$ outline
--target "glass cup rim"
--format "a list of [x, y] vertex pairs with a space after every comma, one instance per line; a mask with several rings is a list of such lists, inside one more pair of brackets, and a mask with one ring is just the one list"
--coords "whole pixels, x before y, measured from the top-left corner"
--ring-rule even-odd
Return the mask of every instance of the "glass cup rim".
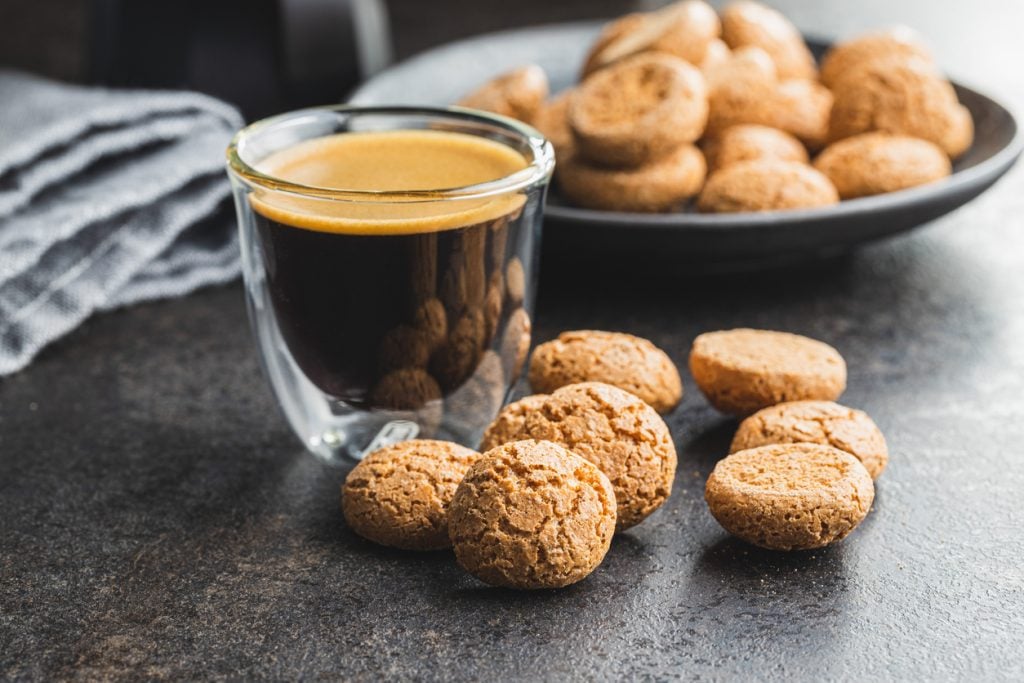
[[[555, 164], [553, 146], [541, 133], [531, 126], [509, 117], [458, 106], [439, 107], [394, 105], [368, 106], [341, 104], [303, 108], [261, 119], [239, 130], [233, 137], [226, 151], [228, 170], [245, 182], [273, 191], [326, 200], [356, 202], [428, 202], [479, 199], [518, 191], [550, 176]], [[288, 181], [259, 171], [242, 158], [240, 149], [248, 139], [273, 127], [308, 116], [325, 112], [348, 114], [414, 115], [461, 118], [466, 120], [496, 124], [521, 136], [530, 148], [533, 158], [525, 168], [497, 179], [481, 183], [458, 187], [426, 190], [359, 190], [321, 187]]]

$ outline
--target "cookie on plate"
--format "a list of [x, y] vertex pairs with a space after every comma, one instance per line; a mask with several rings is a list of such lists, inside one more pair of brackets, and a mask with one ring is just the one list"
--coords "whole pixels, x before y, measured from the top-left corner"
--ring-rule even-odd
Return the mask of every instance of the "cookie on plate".
[[636, 168], [611, 168], [587, 162], [577, 154], [560, 161], [562, 168], [559, 178], [560, 187], [565, 197], [581, 207], [601, 210], [631, 212], [666, 212], [678, 207], [700, 191], [706, 177], [706, 164], [702, 153], [694, 145], [686, 144], [676, 148], [665, 156]]
[[931, 53], [921, 37], [915, 30], [905, 26], [897, 26], [869, 32], [849, 40], [839, 42], [826, 53], [821, 63], [819, 75], [820, 80], [825, 86], [832, 88], [848, 73], [859, 67], [871, 62], [892, 59], [903, 59], [933, 61]]
[[550, 442], [527, 440], [509, 443], [487, 452], [470, 468], [456, 490], [449, 509], [448, 530], [457, 561], [462, 568], [488, 584], [519, 589], [540, 589], [564, 587], [584, 579], [601, 563], [610, 545], [616, 523], [616, 504], [611, 484], [598, 468], [565, 448]]
[[772, 125], [795, 136], [809, 148], [813, 150], [821, 149], [827, 140], [831, 110], [834, 98], [831, 92], [818, 82], [807, 79], [789, 79], [780, 82], [771, 100], [773, 107], [771, 115]]
[[853, 455], [859, 459], [873, 478], [877, 478], [885, 468], [888, 461], [888, 450], [883, 434], [865, 412], [840, 405], [830, 401], [795, 401], [775, 405], [761, 410], [742, 421], [734, 437], [730, 449], [730, 453], [771, 444], [796, 443], [817, 443], [832, 446]]
[[531, 64], [500, 75], [462, 98], [458, 103], [461, 106], [482, 110], [514, 118], [528, 123], [532, 121], [549, 95], [549, 86], [547, 76], [541, 67]]
[[[572, 155], [576, 147], [568, 120], [568, 113], [570, 102], [575, 90], [571, 88], [561, 93], [551, 100], [543, 104], [531, 123], [551, 142], [557, 161]], [[556, 163], [556, 173], [558, 168]]]
[[432, 550], [451, 546], [448, 534], [448, 508], [459, 482], [479, 456], [477, 452], [449, 442], [426, 440], [412, 440], [385, 447], [366, 456], [348, 475], [342, 487], [342, 510], [348, 526], [359, 535], [382, 545], [411, 550]]
[[873, 61], [857, 68], [843, 76], [833, 89], [834, 99], [829, 122], [829, 141], [833, 142], [865, 132], [877, 131], [925, 139], [939, 146], [950, 158], [956, 158], [969, 148], [973, 140], [973, 122], [969, 112], [958, 101], [953, 87], [937, 72], [933, 63], [924, 60], [899, 57]]
[[810, 79], [816, 77], [816, 68], [814, 59], [797, 28], [781, 13], [765, 5], [747, 0], [741, 0], [727, 5], [722, 13], [722, 39], [733, 49], [748, 46], [757, 46], [766, 51], [775, 63], [780, 79], [794, 78]]
[[740, 328], [701, 334], [694, 341], [689, 361], [694, 380], [713, 406], [723, 412], [744, 416], [778, 403], [800, 400], [836, 400], [846, 387], [846, 363], [835, 349], [825, 343], [799, 335], [783, 332]]
[[858, 459], [846, 452], [820, 444], [798, 443], [769, 445], [737, 452], [719, 461], [706, 483], [705, 499], [712, 514], [726, 531], [754, 545], [775, 550], [795, 550], [819, 548], [841, 540], [864, 520], [874, 499], [874, 485], [867, 471]]
[[671, 4], [657, 11], [627, 15], [606, 27], [602, 32], [585, 60], [583, 79], [595, 71], [632, 55], [647, 52], [670, 54], [698, 66], [705, 58], [710, 44], [717, 39], [721, 29], [719, 18], [712, 7], [702, 0], [683, 0]]
[[707, 92], [703, 76], [694, 66], [674, 56], [657, 53], [643, 53], [623, 60], [593, 75], [580, 85], [569, 104], [568, 119], [579, 154], [594, 163], [611, 166], [637, 166], [664, 156], [679, 146], [696, 140], [703, 133], [708, 115]]
[[756, 46], [746, 46], [732, 52], [729, 57], [718, 65], [710, 67], [705, 71], [708, 87], [709, 110], [707, 124], [705, 128], [705, 138], [714, 138], [730, 127], [743, 124], [753, 124], [773, 126], [777, 115], [775, 99], [778, 81], [775, 65], [765, 51]]
[[952, 170], [949, 158], [937, 145], [922, 139], [877, 132], [872, 132], [849, 137], [834, 143], [825, 149], [814, 161], [814, 167], [830, 178], [843, 200], [892, 192], [934, 182], [949, 176]]
[[523, 419], [503, 413], [497, 421], [506, 420], [503, 428], [487, 429], [484, 447], [493, 447], [497, 440], [539, 439], [557, 443], [598, 466], [612, 482], [618, 506], [618, 530], [624, 530], [639, 523], [663, 504], [670, 494], [677, 462], [676, 451], [668, 428], [654, 409], [634, 395], [612, 386], [595, 381], [561, 387], [532, 410], [532, 405], [521, 406]]
[[753, 124], [742, 124], [727, 128], [721, 135], [706, 142], [703, 147], [710, 174], [722, 168], [746, 161], [770, 159], [808, 164], [808, 153], [799, 140], [790, 134], [775, 128]]
[[666, 353], [646, 339], [623, 333], [591, 330], [562, 332], [557, 339], [541, 344], [534, 350], [529, 369], [529, 381], [534, 390], [541, 393], [550, 393], [566, 385], [590, 381], [602, 382], [620, 388], [637, 396], [661, 413], [669, 412], [680, 402], [683, 390], [678, 371]]
[[714, 213], [754, 212], [819, 207], [838, 203], [839, 196], [831, 181], [824, 175], [810, 166], [797, 162], [768, 159], [761, 159], [733, 164], [712, 174], [700, 194], [697, 204], [700, 211]]
[[481, 452], [485, 452], [509, 442], [518, 440], [522, 437], [528, 415], [541, 409], [548, 397], [546, 394], [535, 394], [524, 397], [505, 406], [484, 432], [480, 446]]

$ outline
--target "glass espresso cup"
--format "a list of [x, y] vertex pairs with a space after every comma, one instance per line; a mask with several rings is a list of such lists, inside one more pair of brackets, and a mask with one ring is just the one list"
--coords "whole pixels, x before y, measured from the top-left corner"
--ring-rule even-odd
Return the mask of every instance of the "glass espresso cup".
[[441, 438], [474, 447], [522, 372], [529, 349], [544, 196], [554, 163], [551, 146], [536, 130], [510, 119], [465, 110], [394, 107], [357, 108], [342, 106], [293, 112], [255, 123], [236, 134], [227, 153], [238, 217], [248, 309], [262, 363], [274, 393], [290, 425], [310, 451], [326, 459], [359, 458], [378, 447], [410, 438]]

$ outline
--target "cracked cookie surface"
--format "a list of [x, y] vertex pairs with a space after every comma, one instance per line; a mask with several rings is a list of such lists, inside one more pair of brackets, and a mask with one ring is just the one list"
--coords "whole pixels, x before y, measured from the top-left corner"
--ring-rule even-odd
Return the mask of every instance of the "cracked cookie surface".
[[836, 349], [822, 342], [791, 333], [741, 328], [701, 334], [695, 339], [690, 356], [690, 369], [698, 386], [715, 408], [723, 412], [744, 416], [778, 403], [800, 400], [836, 400], [846, 387], [846, 363]]
[[521, 438], [528, 414], [540, 409], [548, 397], [544, 393], [527, 396], [509, 404], [502, 409], [494, 420], [485, 430], [480, 447], [482, 453], [503, 444]]
[[839, 201], [839, 195], [833, 184], [825, 175], [813, 168], [802, 163], [772, 159], [759, 159], [737, 163], [721, 169], [710, 176], [698, 198], [697, 205], [700, 211], [710, 213], [726, 213], [751, 212], [818, 207], [834, 204]]
[[705, 499], [713, 516], [730, 533], [754, 545], [775, 550], [797, 550], [823, 547], [844, 538], [866, 517], [874, 498], [874, 486], [870, 476], [859, 460], [848, 453], [826, 445], [801, 443], [769, 445], [737, 452], [718, 462], [706, 484]]
[[612, 385], [636, 395], [661, 413], [671, 411], [681, 400], [683, 390], [678, 371], [667, 354], [647, 339], [624, 333], [589, 330], [563, 332], [554, 340], [540, 344], [534, 351], [529, 368], [529, 380], [533, 389], [540, 393], [549, 393], [569, 384], [594, 381]]
[[616, 522], [616, 505], [613, 491], [607, 478], [597, 467], [557, 444], [541, 441], [528, 440], [509, 443], [488, 451], [470, 469], [456, 491], [449, 511], [449, 534], [459, 566], [490, 585], [522, 589], [558, 588], [580, 581], [591, 573], [602, 561], [610, 545]]
[[350, 528], [361, 536], [382, 545], [411, 550], [432, 550], [450, 547], [447, 529], [448, 507], [459, 483], [469, 468], [481, 456], [477, 452], [450, 442], [427, 440], [413, 440], [399, 443], [374, 451], [353, 468], [342, 487], [342, 508], [345, 519]]
[[597, 382], [586, 382], [562, 387], [550, 395], [534, 410], [525, 410], [519, 431], [513, 431], [514, 420], [507, 421], [505, 435], [506, 440], [537, 439], [557, 443], [598, 466], [612, 483], [618, 506], [618, 530], [622, 531], [639, 523], [663, 504], [670, 494], [677, 464], [677, 454], [667, 426], [654, 409], [636, 396], [613, 386]]
[[877, 478], [885, 468], [888, 461], [888, 451], [884, 436], [872, 419], [864, 412], [829, 401], [794, 401], [780, 404], [763, 409], [745, 419], [740, 425], [731, 444], [730, 453], [771, 444], [798, 443], [815, 443], [829, 445], [851, 454], [859, 459], [873, 478]]

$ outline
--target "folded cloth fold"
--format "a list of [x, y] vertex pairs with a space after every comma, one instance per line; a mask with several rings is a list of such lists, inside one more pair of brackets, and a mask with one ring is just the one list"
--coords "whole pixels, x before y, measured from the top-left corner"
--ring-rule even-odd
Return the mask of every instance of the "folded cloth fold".
[[0, 376], [22, 369], [47, 344], [76, 327], [94, 311], [157, 298], [182, 295], [202, 285], [228, 281], [239, 273], [237, 238], [228, 207], [230, 190], [224, 171], [224, 151], [233, 132], [243, 124], [234, 108], [204, 95], [184, 92], [122, 91], [60, 84], [18, 72], [0, 69]]

